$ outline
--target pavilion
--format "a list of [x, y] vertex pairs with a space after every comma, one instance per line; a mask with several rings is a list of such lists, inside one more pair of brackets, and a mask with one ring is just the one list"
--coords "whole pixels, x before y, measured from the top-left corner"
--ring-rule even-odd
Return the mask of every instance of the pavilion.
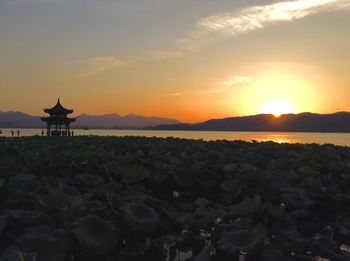
[[49, 114], [51, 116], [47, 117], [41, 117], [42, 121], [47, 123], [47, 135], [50, 136], [70, 136], [71, 134], [70, 130], [70, 126], [69, 126], [71, 122], [75, 122], [76, 118], [71, 118], [67, 117], [68, 114], [72, 114], [74, 110], [64, 108], [61, 104], [59, 97], [57, 103], [54, 107], [48, 109], [48, 108], [43, 109], [45, 113]]

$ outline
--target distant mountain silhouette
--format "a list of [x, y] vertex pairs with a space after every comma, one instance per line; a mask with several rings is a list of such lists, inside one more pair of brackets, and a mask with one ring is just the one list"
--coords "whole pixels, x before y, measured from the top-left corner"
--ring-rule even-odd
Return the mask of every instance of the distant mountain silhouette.
[[282, 115], [278, 118], [275, 117], [269, 114], [262, 114], [250, 116], [238, 117], [232, 117], [221, 119], [214, 119], [199, 123], [193, 124], [181, 124], [163, 125], [146, 128], [153, 130], [187, 130], [210, 131], [264, 131], [287, 132], [350, 132], [350, 112], [338, 112], [331, 114], [320, 114], [310, 113], [290, 114]]
[[[95, 115], [91, 115], [84, 114], [77, 116], [77, 121], [70, 127], [77, 128], [91, 128], [114, 129], [141, 129], [148, 126], [153, 126], [167, 124], [179, 124], [180, 122], [175, 119], [171, 119], [158, 117], [148, 117], [135, 115], [131, 114], [126, 116], [121, 116], [117, 114]], [[11, 112], [0, 112], [0, 128], [46, 128], [46, 125], [41, 121], [39, 116], [33, 116], [20, 112], [9, 111]]]
[[41, 122], [40, 117], [34, 116], [29, 115], [21, 112], [14, 111], [11, 111], [7, 112], [0, 112], [0, 128], [40, 128], [46, 126]]
[[170, 124], [179, 124], [180, 122], [174, 119], [155, 117], [148, 117], [131, 114], [125, 116], [121, 116], [115, 113], [114, 114], [98, 115], [89, 115], [83, 114], [77, 117], [77, 121], [71, 127], [78, 127], [101, 128], [123, 128], [121, 129], [130, 128], [143, 128], [147, 126], [152, 126]]

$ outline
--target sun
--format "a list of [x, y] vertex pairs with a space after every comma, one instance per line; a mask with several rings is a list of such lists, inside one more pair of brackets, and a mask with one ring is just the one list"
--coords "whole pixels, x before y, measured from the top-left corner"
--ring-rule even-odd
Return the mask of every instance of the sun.
[[276, 100], [271, 100], [267, 102], [263, 105], [261, 109], [261, 113], [266, 114], [271, 114], [275, 116], [275, 117], [279, 117], [283, 114], [294, 113], [295, 111], [293, 105], [288, 102], [288, 101], [281, 99], [274, 99]]

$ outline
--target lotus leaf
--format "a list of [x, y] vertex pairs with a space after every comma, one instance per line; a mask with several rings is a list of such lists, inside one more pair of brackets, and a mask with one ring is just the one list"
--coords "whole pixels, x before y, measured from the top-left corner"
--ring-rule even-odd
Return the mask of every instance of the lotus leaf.
[[223, 167], [223, 171], [226, 173], [232, 173], [235, 169], [237, 166], [237, 165], [233, 163], [229, 163], [231, 164], [228, 164]]
[[203, 207], [200, 207], [196, 209], [194, 213], [195, 216], [200, 218], [204, 218], [208, 217], [209, 213], [209, 210], [207, 208]]
[[212, 205], [212, 202], [209, 200], [205, 198], [199, 198], [195, 200], [194, 205], [198, 207], [205, 207], [209, 205]]
[[169, 219], [170, 217], [171, 222], [175, 224], [179, 223], [181, 224], [186, 222], [190, 217], [190, 213], [185, 213], [177, 211], [174, 209], [166, 209], [168, 210], [164, 210], [164, 212]]
[[37, 261], [64, 261], [66, 258], [66, 252], [71, 245], [71, 241], [68, 232], [62, 231], [60, 235], [64, 234], [65, 236], [56, 237], [54, 233], [55, 231], [51, 232], [49, 226], [38, 226], [25, 232], [18, 240], [18, 244], [21, 250], [27, 253], [37, 253]]
[[17, 174], [12, 177], [11, 176], [11, 181], [14, 182], [22, 182], [31, 181], [36, 178], [35, 175], [31, 174], [20, 173], [18, 174]]
[[103, 219], [91, 213], [90, 215], [82, 217], [76, 220], [74, 224], [73, 223], [74, 229], [71, 230], [75, 236], [86, 249], [86, 251], [94, 254], [103, 255], [110, 253], [114, 250], [118, 242], [119, 238], [119, 231], [115, 227], [115, 226]]
[[200, 252], [200, 254], [193, 260], [196, 261], [210, 261], [214, 251], [215, 251], [215, 250], [214, 246], [210, 244], [209, 246], [208, 246]]
[[127, 184], [139, 182], [145, 178], [150, 175], [150, 172], [146, 169], [141, 166], [133, 165], [129, 166], [124, 167], [123, 182]]
[[[323, 257], [333, 260], [349, 260], [348, 252], [338, 248], [350, 244], [350, 222], [349, 215], [350, 185], [350, 148], [331, 145], [303, 144], [279, 144], [271, 142], [215, 141], [211, 142], [171, 138], [111, 137], [32, 137], [16, 139], [0, 138], [0, 261], [32, 261], [36, 254], [36, 261], [65, 260], [128, 260], [132, 261], [149, 260], [174, 260], [177, 250], [183, 259], [228, 260], [243, 258], [247, 260], [311, 260], [315, 257]], [[213, 246], [213, 251], [207, 251], [207, 245]], [[164, 243], [168, 248], [164, 257]]]
[[63, 192], [61, 188], [57, 188], [50, 185], [49, 186], [48, 184], [47, 189], [48, 194], [46, 195], [39, 196], [39, 202], [45, 207], [49, 208], [53, 208], [64, 211], [67, 210], [70, 204], [72, 199], [67, 194]]
[[339, 175], [345, 182], [350, 183], [350, 175], [348, 174], [339, 174]]
[[302, 179], [302, 183], [304, 186], [308, 186], [312, 188], [319, 189], [317, 190], [322, 190], [322, 184], [320, 179], [315, 177], [307, 177]]
[[229, 214], [232, 215], [239, 216], [243, 216], [247, 215], [249, 211], [250, 211], [252, 206], [255, 200], [248, 197], [246, 198], [237, 204], [229, 208]]
[[236, 254], [240, 251], [244, 251], [249, 253], [251, 251], [256, 251], [258, 247], [262, 246], [264, 238], [265, 238], [268, 230], [264, 227], [256, 227], [254, 228], [250, 228], [238, 230], [233, 230], [229, 232], [224, 232], [220, 239], [219, 238], [218, 245], [219, 249], [232, 254]]
[[312, 168], [308, 166], [302, 166], [304, 167], [300, 167], [298, 170], [298, 173], [301, 174], [301, 175], [306, 177], [307, 176], [315, 176], [319, 173]]
[[285, 214], [284, 209], [283, 207], [279, 205], [275, 205], [270, 203], [270, 204], [266, 205], [268, 206], [266, 207], [269, 214], [272, 218], [279, 218]]
[[158, 217], [156, 212], [151, 208], [142, 203], [128, 203], [123, 205], [121, 209], [124, 213], [125, 220], [132, 223], [137, 226], [139, 230], [146, 231], [153, 230], [158, 222]]
[[232, 191], [236, 192], [236, 191], [240, 190], [242, 185], [240, 181], [236, 179], [228, 179], [224, 181], [220, 186], [226, 191]]
[[0, 190], [1, 188], [5, 182], [5, 179], [1, 179], [0, 177]]
[[305, 193], [304, 189], [300, 188], [295, 188], [289, 187], [291, 188], [286, 188], [282, 189], [282, 199], [287, 207], [287, 208], [292, 209], [303, 209], [311, 207], [314, 203], [313, 202], [310, 198], [305, 195]]
[[35, 225], [39, 225], [44, 223], [48, 223], [50, 219], [51, 218], [42, 212], [37, 210], [10, 210], [9, 213], [9, 217], [14, 220], [15, 220], [18, 225], [31, 225], [31, 226]]
[[21, 260], [26, 261], [36, 261], [37, 259], [37, 254], [35, 253], [20, 253], [18, 254]]
[[37, 261], [37, 254], [35, 253], [24, 253], [18, 250], [5, 250], [0, 253], [0, 261]]
[[2, 232], [6, 225], [7, 216], [3, 215], [0, 215], [0, 238], [1, 240], [1, 236]]
[[256, 167], [253, 165], [248, 163], [244, 163], [243, 165], [242, 163], [241, 169], [242, 173], [247, 174], [254, 174], [256, 171]]

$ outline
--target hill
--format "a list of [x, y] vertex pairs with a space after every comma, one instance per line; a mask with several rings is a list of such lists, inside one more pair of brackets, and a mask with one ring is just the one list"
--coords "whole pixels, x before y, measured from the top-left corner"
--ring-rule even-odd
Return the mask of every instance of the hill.
[[72, 124], [72, 127], [81, 127], [98, 128], [107, 129], [116, 128], [120, 129], [135, 128], [137, 129], [146, 127], [147, 126], [152, 126], [174, 124], [180, 124], [180, 122], [174, 119], [165, 118], [157, 117], [148, 117], [131, 114], [125, 116], [121, 116], [115, 113], [114, 114], [98, 115], [91, 115], [83, 114], [78, 117], [76, 123]]
[[232, 117], [220, 119], [214, 119], [199, 123], [191, 124], [184, 124], [162, 125], [148, 128], [146, 129], [159, 130], [186, 130], [209, 131], [261, 131], [284, 132], [350, 132], [350, 112], [338, 112], [331, 114], [320, 114], [310, 113], [290, 114], [282, 115], [277, 118], [269, 114], [263, 114], [240, 117]]
[[[134, 129], [140, 129], [149, 126], [153, 126], [167, 124], [179, 124], [180, 122], [174, 119], [163, 118], [159, 117], [150, 117], [134, 115], [132, 114], [124, 116], [121, 116], [117, 114], [93, 115], [82, 114], [82, 115], [77, 116], [77, 121], [71, 126], [74, 128], [90, 128], [113, 129], [118, 129], [120, 128], [125, 129], [129, 128]], [[10, 112], [0, 112], [0, 128], [45, 128], [45, 124], [41, 121], [39, 116], [34, 116], [26, 114], [22, 112], [8, 111]]]

